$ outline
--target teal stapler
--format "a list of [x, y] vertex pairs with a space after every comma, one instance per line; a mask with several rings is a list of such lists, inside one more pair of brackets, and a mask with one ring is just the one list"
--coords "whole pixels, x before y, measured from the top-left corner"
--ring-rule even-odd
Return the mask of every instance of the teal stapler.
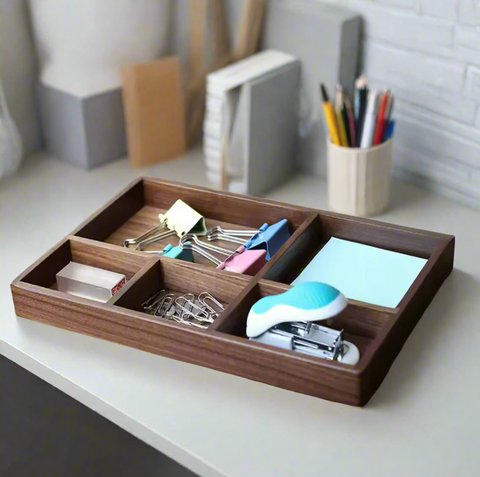
[[306, 282], [292, 287], [287, 292], [262, 298], [254, 304], [248, 315], [246, 333], [250, 339], [263, 343], [331, 360], [353, 365], [358, 363], [360, 356], [358, 348], [353, 344], [343, 339], [343, 332], [320, 325], [314, 322], [332, 319], [343, 311], [347, 305], [347, 299], [340, 291], [327, 284], [316, 282]]

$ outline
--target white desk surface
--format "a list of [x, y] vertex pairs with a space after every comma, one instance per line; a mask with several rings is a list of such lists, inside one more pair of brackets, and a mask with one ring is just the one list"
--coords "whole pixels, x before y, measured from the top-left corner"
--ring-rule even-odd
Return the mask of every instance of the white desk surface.
[[[391, 211], [379, 218], [389, 222], [453, 234], [457, 237], [455, 269], [408, 340], [377, 393], [364, 409], [332, 403], [287, 391], [22, 319], [15, 316], [9, 286], [11, 280], [139, 174], [205, 185], [206, 181], [201, 156], [196, 152], [181, 159], [141, 170], [132, 170], [125, 159], [90, 172], [80, 170], [42, 155], [28, 161], [17, 176], [0, 183], [0, 353], [63, 391], [160, 451], [202, 476], [262, 477], [344, 475], [363, 477], [408, 476], [477, 476], [480, 465], [479, 439], [480, 431], [480, 301], [480, 214], [415, 187], [403, 184], [395, 184]], [[269, 198], [326, 209], [325, 184], [319, 180], [299, 176], [283, 187], [270, 194]]]

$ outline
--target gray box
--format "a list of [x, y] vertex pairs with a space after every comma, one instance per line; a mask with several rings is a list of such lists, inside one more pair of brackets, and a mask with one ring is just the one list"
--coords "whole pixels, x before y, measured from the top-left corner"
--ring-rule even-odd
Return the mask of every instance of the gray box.
[[127, 153], [125, 126], [121, 88], [114, 89], [87, 97], [78, 97], [45, 85], [38, 82], [37, 91], [45, 143], [47, 151], [57, 158], [86, 169], [90, 169], [120, 157], [124, 157]]

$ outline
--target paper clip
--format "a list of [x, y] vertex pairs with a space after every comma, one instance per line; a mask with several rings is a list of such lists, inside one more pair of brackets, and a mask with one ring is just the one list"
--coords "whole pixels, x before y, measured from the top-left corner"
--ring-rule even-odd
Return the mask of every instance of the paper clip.
[[[209, 243], [200, 241], [195, 234], [187, 234], [180, 239], [179, 246], [183, 249], [189, 249], [197, 253], [215, 264], [217, 269], [223, 269], [228, 271], [250, 275], [254, 275], [259, 272], [266, 262], [265, 256], [266, 250], [246, 250], [243, 245], [234, 252], [230, 250], [215, 246]], [[227, 257], [223, 262], [209, 252], [211, 251]]]
[[176, 298], [175, 303], [183, 312], [180, 318], [184, 319], [185, 315], [193, 318], [197, 321], [201, 323], [213, 323], [214, 319], [210, 317], [210, 313], [195, 303], [195, 298], [193, 294], [187, 294]]
[[144, 252], [151, 254], [155, 254], [170, 258], [178, 259], [191, 262], [194, 262], [194, 257], [192, 251], [187, 249], [182, 249], [178, 246], [174, 246], [171, 244], [169, 244], [164, 247], [162, 251], [153, 251], [149, 250]]
[[[215, 318], [219, 316], [220, 312], [224, 311], [224, 306], [214, 297], [209, 293], [207, 292], [203, 292], [198, 295], [198, 301], [209, 311], [211, 315], [215, 317]], [[209, 301], [213, 303], [218, 309], [218, 311], [206, 302]]]
[[142, 307], [147, 311], [152, 311], [156, 308], [166, 292], [166, 290], [162, 289], [142, 304]]
[[[270, 260], [273, 256], [288, 239], [291, 235], [287, 218], [282, 220], [270, 226], [266, 223], [261, 226], [260, 229], [252, 231], [238, 230], [225, 230], [220, 227], [215, 227], [207, 232], [207, 241], [219, 240], [223, 240], [244, 245], [247, 250], [258, 249], [266, 249], [266, 259]], [[244, 240], [239, 237], [250, 236], [249, 240]]]
[[136, 250], [142, 250], [149, 245], [168, 237], [176, 235], [180, 237], [189, 232], [199, 235], [206, 235], [205, 218], [180, 199], [175, 202], [165, 214], [159, 214], [159, 218], [160, 224], [154, 227], [145, 233], [138, 237], [124, 240], [123, 246], [127, 248], [134, 245]]

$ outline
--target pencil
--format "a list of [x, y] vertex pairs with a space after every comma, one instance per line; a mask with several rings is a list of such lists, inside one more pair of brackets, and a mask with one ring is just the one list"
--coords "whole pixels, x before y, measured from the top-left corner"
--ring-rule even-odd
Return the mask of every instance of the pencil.
[[323, 106], [325, 117], [331, 140], [335, 145], [341, 145], [338, 129], [336, 121], [334, 108], [332, 103], [329, 99], [326, 89], [323, 83], [320, 85], [322, 100], [323, 98]]
[[337, 121], [339, 132], [341, 145], [345, 147], [349, 147], [348, 139], [347, 138], [345, 122], [344, 122], [342, 110], [343, 108], [343, 88], [339, 85], [337, 85], [336, 89], [335, 108]]
[[387, 114], [387, 108], [390, 101], [390, 96], [391, 96], [389, 91], [381, 94], [379, 110], [376, 125], [373, 142], [373, 145], [377, 145], [381, 143], [383, 139], [385, 132], [385, 128], [388, 121]]

